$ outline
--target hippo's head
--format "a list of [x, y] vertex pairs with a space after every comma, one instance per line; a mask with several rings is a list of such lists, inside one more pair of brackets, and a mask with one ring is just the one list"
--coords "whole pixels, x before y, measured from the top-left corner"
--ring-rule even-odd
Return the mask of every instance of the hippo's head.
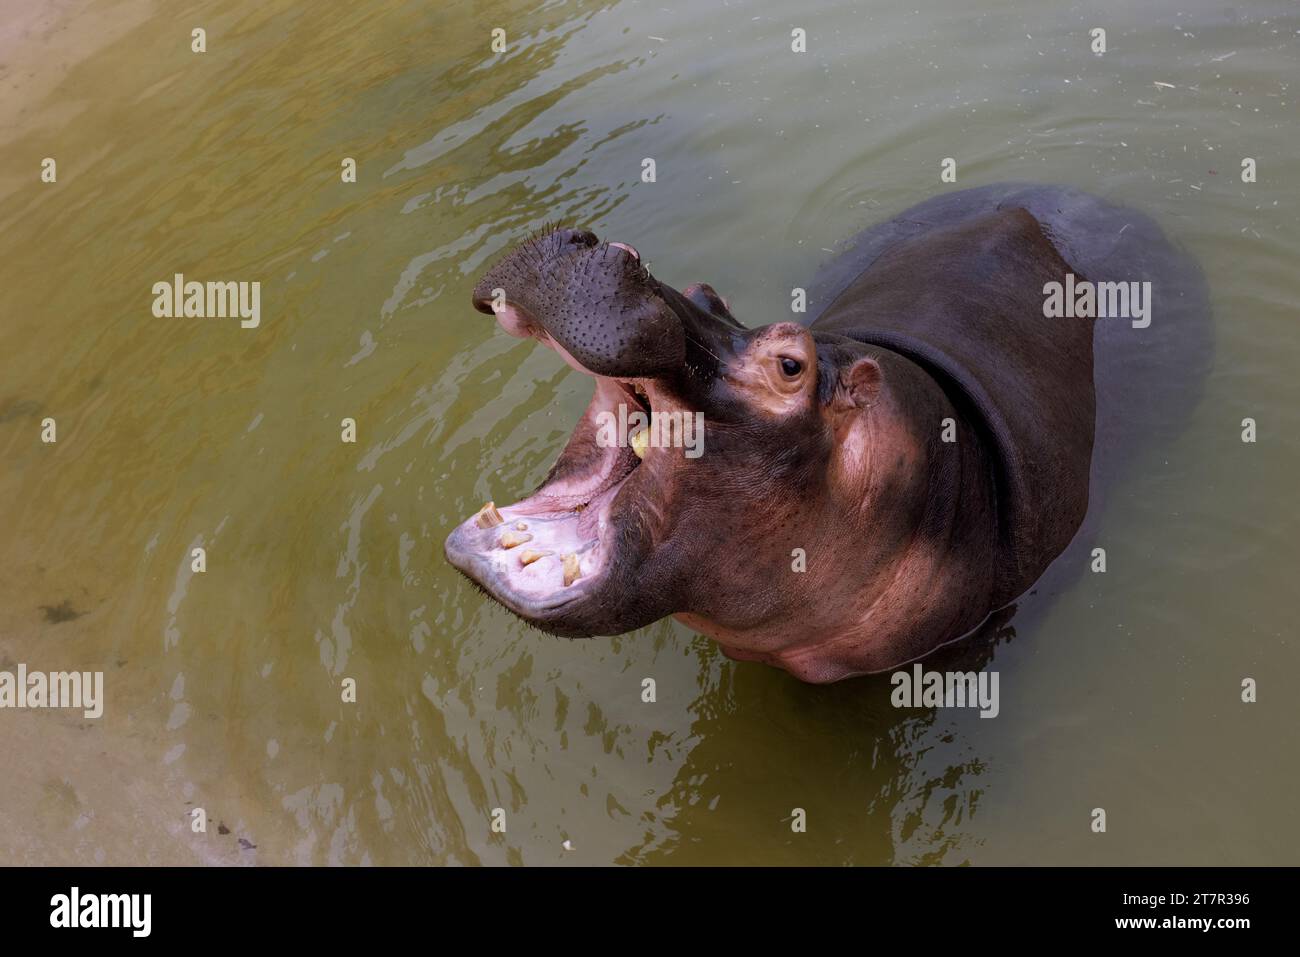
[[[596, 381], [594, 397], [546, 480], [532, 495], [513, 505], [487, 506], [451, 532], [444, 549], [451, 563], [514, 613], [547, 632], [573, 637], [623, 633], [674, 613], [743, 657], [763, 657], [819, 625], [824, 609], [858, 604], [863, 577], [881, 571], [883, 559], [916, 524], [914, 497], [902, 496], [895, 511], [869, 517], [864, 503], [889, 510], [892, 483], [902, 483], [922, 452], [907, 442], [907, 429], [871, 428], [871, 418], [938, 416], [938, 408], [922, 408], [936, 389], [888, 389], [886, 380], [919, 376], [919, 370], [889, 353], [787, 322], [750, 330], [740, 324], [712, 288], [698, 283], [679, 292], [652, 277], [629, 245], [600, 242], [589, 232], [558, 228], [526, 242], [490, 269], [474, 290], [473, 305], [496, 318], [513, 336], [534, 338]], [[629, 438], [618, 426], [637, 413], [653, 418], [659, 433]], [[871, 470], [872, 494], [863, 496], [869, 458], [888, 454], [888, 467]]]

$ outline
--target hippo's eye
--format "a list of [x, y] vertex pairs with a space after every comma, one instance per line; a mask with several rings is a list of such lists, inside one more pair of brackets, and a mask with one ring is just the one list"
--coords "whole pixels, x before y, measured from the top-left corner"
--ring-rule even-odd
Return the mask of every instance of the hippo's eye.
[[781, 357], [780, 361], [781, 371], [786, 378], [792, 379], [798, 376], [802, 369], [802, 365], [798, 360], [788, 357]]

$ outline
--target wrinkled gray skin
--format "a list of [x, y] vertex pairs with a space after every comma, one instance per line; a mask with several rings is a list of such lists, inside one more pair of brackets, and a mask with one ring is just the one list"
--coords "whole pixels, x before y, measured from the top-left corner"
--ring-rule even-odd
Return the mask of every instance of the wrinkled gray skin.
[[[807, 681], [824, 682], [895, 667], [965, 634], [1029, 588], [1074, 536], [1088, 509], [1095, 438], [1105, 437], [1109, 456], [1133, 441], [1136, 417], [1169, 431], [1188, 394], [1166, 383], [1196, 381], [1208, 350], [1204, 287], [1197, 272], [1148, 219], [1076, 191], [1052, 187], [1000, 185], [944, 195], [867, 231], [811, 287], [816, 321], [745, 329], [711, 288], [699, 283], [680, 293], [649, 275], [632, 249], [571, 228], [550, 231], [523, 244], [490, 269], [474, 290], [474, 305], [514, 335], [534, 338], [598, 381], [591, 405], [538, 492], [490, 518], [471, 516], [446, 539], [447, 559], [505, 607], [545, 631], [574, 637], [623, 633], [672, 614], [718, 641], [729, 656], [774, 664]], [[1079, 279], [1154, 281], [1154, 322], [1142, 331], [1124, 320], [1044, 319], [1043, 286], [1069, 272]], [[689, 459], [681, 448], [602, 448], [595, 438], [599, 413], [618, 407], [705, 414], [704, 455]], [[1114, 393], [1099, 405], [1094, 387], [1094, 344], [1099, 385]], [[530, 541], [503, 548], [504, 534], [516, 531]], [[579, 578], [564, 575], [564, 555], [574, 555]], [[1121, 378], [1102, 375], [1102, 358]]]

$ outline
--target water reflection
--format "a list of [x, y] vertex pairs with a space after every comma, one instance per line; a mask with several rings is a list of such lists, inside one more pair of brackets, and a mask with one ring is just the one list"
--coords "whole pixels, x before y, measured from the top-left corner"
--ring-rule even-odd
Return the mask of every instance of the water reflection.
[[[618, 859], [629, 864], [963, 863], [971, 841], [961, 828], [981, 800], [983, 762], [969, 740], [977, 713], [895, 708], [889, 700], [894, 689], [887, 674], [836, 685], [809, 688], [774, 670], [748, 666], [736, 668], [701, 649], [711, 666], [700, 674], [700, 694], [692, 704], [689, 748], [685, 748], [671, 788], [645, 816], [646, 825], [665, 824], [665, 833], [653, 833]], [[979, 671], [991, 664], [995, 647], [1014, 638], [1010, 608], [984, 624], [969, 640], [926, 659], [926, 670]], [[806, 812], [807, 831], [796, 833], [790, 826], [796, 808]]]

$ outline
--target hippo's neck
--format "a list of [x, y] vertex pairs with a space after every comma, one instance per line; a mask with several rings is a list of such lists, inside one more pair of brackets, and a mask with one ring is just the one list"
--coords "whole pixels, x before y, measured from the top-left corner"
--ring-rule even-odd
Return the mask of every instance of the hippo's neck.
[[[1027, 491], [1030, 483], [1024, 456], [1016, 454], [1016, 436], [1001, 407], [991, 399], [979, 378], [968, 373], [961, 363], [930, 342], [895, 331], [865, 330], [850, 336], [861, 342], [881, 346], [908, 359], [923, 369], [944, 392], [969, 430], [969, 444], [980, 452], [981, 471], [990, 477], [994, 501], [989, 521], [996, 530], [994, 554], [984, 554], [984, 561], [994, 566], [997, 585], [995, 602], [1000, 605], [1016, 597], [1041, 573], [1041, 566], [1024, 553], [1017, 530], [1017, 507], [1031, 498]], [[967, 469], [965, 479], [973, 488], [948, 493], [954, 495], [983, 493], [990, 482], [970, 483], [971, 471]], [[942, 483], [951, 477], [944, 475], [935, 480]]]
[[[933, 400], [910, 422], [899, 424], [928, 447], [923, 487], [899, 488], [896, 476], [882, 484], [895, 487], [898, 500], [882, 499], [865, 503], [868, 526], [864, 537], [869, 550], [860, 568], [842, 569], [840, 576], [857, 600], [845, 601], [833, 618], [806, 629], [798, 639], [762, 658], [807, 681], [824, 682], [883, 670], [921, 655], [976, 628], [992, 609], [1005, 603], [999, 583], [1005, 573], [1006, 553], [999, 532], [996, 456], [979, 415], [959, 389], [926, 375]], [[908, 501], [923, 503], [903, 527], [892, 528], [883, 536], [873, 529], [901, 519]], [[877, 543], [882, 539], [895, 543], [882, 550]], [[950, 431], [939, 424], [951, 418]]]

